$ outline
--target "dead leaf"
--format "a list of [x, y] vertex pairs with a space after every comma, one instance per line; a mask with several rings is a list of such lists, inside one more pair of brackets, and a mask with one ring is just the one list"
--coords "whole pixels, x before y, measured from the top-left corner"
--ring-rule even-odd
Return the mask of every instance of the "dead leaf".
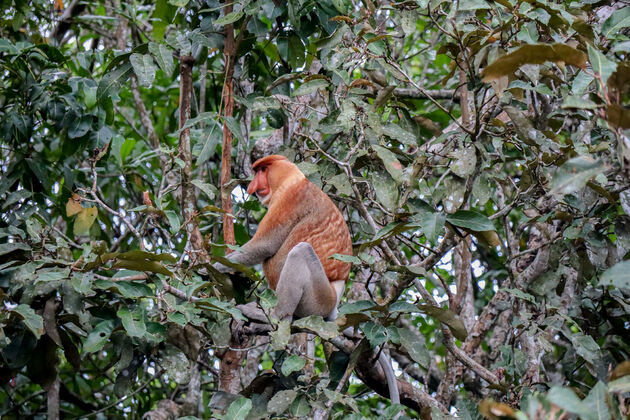
[[513, 75], [515, 71], [525, 64], [541, 64], [548, 61], [573, 65], [580, 68], [586, 68], [587, 56], [583, 52], [564, 44], [537, 44], [533, 45], [525, 45], [511, 53], [501, 57], [484, 69], [483, 74], [483, 81], [488, 82], [495, 80], [503, 76]]
[[66, 212], [68, 217], [70, 217], [78, 213], [82, 210], [81, 201], [81, 197], [77, 194], [73, 194], [68, 200], [67, 204], [66, 205]]

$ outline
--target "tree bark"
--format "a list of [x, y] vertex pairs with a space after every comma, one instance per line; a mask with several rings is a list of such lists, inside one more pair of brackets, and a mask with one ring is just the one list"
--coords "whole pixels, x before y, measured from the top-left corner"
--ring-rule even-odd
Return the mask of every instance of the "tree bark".
[[[233, 84], [234, 64], [236, 57], [236, 49], [233, 24], [227, 24], [224, 29], [225, 33], [224, 50], [225, 71], [222, 97], [223, 105], [223, 135], [220, 185], [222, 209], [226, 211], [223, 215], [223, 235], [225, 244], [235, 244], [234, 227], [232, 217], [232, 211], [231, 191], [225, 187], [231, 179], [232, 134], [226, 122], [226, 118], [232, 118], [234, 109]], [[240, 378], [241, 365], [247, 352], [228, 349], [222, 354], [219, 372], [219, 389], [226, 392], [237, 393], [242, 389]], [[227, 0], [224, 9], [224, 16], [233, 11], [233, 4]], [[245, 345], [232, 338], [229, 348], [237, 348]]]
[[190, 141], [190, 132], [189, 128], [183, 128], [190, 115], [192, 83], [192, 67], [194, 62], [194, 58], [190, 56], [182, 56], [180, 59], [180, 94], [179, 125], [180, 129], [179, 144], [179, 155], [185, 165], [181, 170], [181, 202], [185, 226], [191, 248], [194, 254], [192, 258], [195, 262], [197, 260], [206, 261], [202, 235], [195, 219], [196, 207], [196, 199], [194, 187], [191, 183], [192, 177], [192, 157]]
[[[232, 221], [232, 210], [231, 191], [227, 191], [226, 186], [231, 179], [231, 163], [232, 141], [232, 134], [225, 120], [232, 117], [234, 108], [233, 87], [233, 80], [235, 53], [235, 48], [234, 29], [233, 24], [229, 24], [224, 27], [225, 33], [224, 49], [225, 71], [222, 98], [224, 104], [223, 111], [224, 120], [223, 125], [222, 157], [221, 170], [221, 194], [222, 208], [227, 212], [223, 214], [223, 233], [225, 244], [235, 244], [233, 219]], [[225, 16], [233, 11], [232, 3], [228, 2], [224, 9]]]

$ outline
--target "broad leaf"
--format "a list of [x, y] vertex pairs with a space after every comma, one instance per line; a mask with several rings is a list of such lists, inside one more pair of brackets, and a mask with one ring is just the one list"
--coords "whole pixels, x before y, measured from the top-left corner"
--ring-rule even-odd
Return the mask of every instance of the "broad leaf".
[[483, 81], [488, 82], [498, 79], [503, 76], [513, 75], [515, 71], [525, 64], [542, 64], [549, 61], [566, 63], [581, 68], [586, 68], [586, 55], [582, 52], [574, 48], [564, 44], [538, 44], [534, 45], [525, 45], [511, 53], [501, 57], [483, 70]]
[[605, 166], [601, 163], [588, 156], [580, 156], [571, 159], [558, 168], [552, 179], [550, 184], [552, 193], [560, 197], [564, 195], [578, 191], [584, 187], [588, 181], [604, 171]]

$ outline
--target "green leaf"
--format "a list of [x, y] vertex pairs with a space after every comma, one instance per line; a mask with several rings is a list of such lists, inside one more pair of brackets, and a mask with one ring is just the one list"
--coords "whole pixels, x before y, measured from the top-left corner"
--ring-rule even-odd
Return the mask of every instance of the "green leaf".
[[126, 298], [135, 299], [142, 297], [154, 296], [153, 290], [147, 285], [143, 283], [127, 281], [115, 281], [100, 279], [94, 281], [94, 287], [103, 290], [113, 290]]
[[426, 212], [422, 214], [420, 221], [420, 226], [423, 232], [426, 237], [431, 243], [435, 243], [440, 235], [442, 234], [444, 225], [445, 225], [446, 217], [443, 213], [438, 213]]
[[170, 227], [170, 232], [174, 234], [175, 233], [179, 231], [181, 225], [178, 213], [173, 210], [167, 210], [164, 212], [168, 220]]
[[370, 176], [375, 193], [378, 200], [381, 204], [388, 209], [393, 210], [396, 208], [398, 200], [398, 189], [394, 181], [388, 174], [373, 172]]
[[617, 67], [616, 63], [610, 60], [598, 49], [594, 47], [589, 43], [587, 47], [589, 59], [594, 72], [599, 74], [604, 84], [606, 83], [611, 74], [615, 71]]
[[309, 317], [302, 318], [298, 320], [293, 323], [296, 327], [308, 330], [313, 333], [325, 340], [331, 339], [337, 337], [339, 333], [337, 324], [333, 322], [327, 322], [320, 316], [307, 316]]
[[590, 180], [605, 170], [605, 166], [600, 162], [595, 160], [589, 156], [579, 156], [569, 160], [556, 170], [550, 183], [551, 189], [551, 193], [560, 197], [581, 190], [586, 184]]
[[297, 391], [290, 389], [292, 390], [283, 390], [276, 393], [269, 401], [268, 405], [268, 409], [269, 413], [281, 414], [286, 411], [297, 396]]
[[290, 67], [295, 70], [303, 66], [305, 62], [305, 48], [303, 43], [300, 37], [294, 34], [293, 34], [288, 37], [287, 41], [288, 55], [287, 60]]
[[567, 332], [565, 335], [571, 342], [577, 354], [583, 358], [589, 363], [594, 364], [601, 356], [601, 351], [599, 346], [593, 338], [589, 335], [581, 333], [571, 333]]
[[612, 286], [620, 288], [630, 289], [630, 260], [626, 260], [628, 261], [623, 261], [616, 264], [605, 271], [600, 278], [598, 285], [601, 286]]
[[143, 54], [133, 53], [130, 57], [130, 62], [138, 79], [138, 81], [142, 86], [149, 87], [151, 86], [155, 78], [155, 74], [158, 68], [155, 65], [151, 56], [147, 54]]
[[137, 314], [130, 312], [128, 308], [123, 307], [118, 310], [117, 315], [122, 321], [122, 323], [129, 336], [134, 337], [142, 337], [146, 332], [146, 326], [143, 319], [137, 319]]
[[150, 42], [148, 47], [150, 52], [156, 60], [159, 66], [164, 72], [168, 77], [172, 74], [175, 66], [174, 65], [173, 55], [170, 49], [166, 45], [153, 42]]
[[18, 242], [14, 242], [16, 243], [6, 243], [0, 244], [0, 256], [16, 251], [16, 250], [29, 251], [31, 250], [31, 247], [24, 243]]
[[272, 349], [277, 350], [285, 350], [288, 343], [290, 336], [290, 332], [291, 324], [289, 319], [285, 318], [278, 323], [278, 327], [276, 331], [271, 332], [269, 335], [271, 339], [271, 345]]
[[358, 257], [350, 255], [341, 254], [335, 253], [330, 258], [349, 263], [354, 264], [361, 264], [361, 259]]
[[329, 184], [333, 185], [337, 191], [338, 194], [342, 194], [348, 196], [352, 196], [353, 192], [350, 182], [347, 175], [342, 172], [325, 181]]
[[620, 9], [613, 12], [610, 16], [604, 23], [601, 29], [601, 33], [604, 37], [609, 38], [613, 38], [617, 35], [620, 34], [620, 30], [630, 26], [630, 7], [625, 7]]
[[382, 161], [386, 169], [395, 181], [399, 183], [403, 183], [403, 167], [397, 158], [395, 154], [388, 149], [384, 147], [377, 145], [372, 145], [372, 149], [376, 152], [378, 156]]
[[416, 136], [396, 124], [389, 124], [382, 127], [382, 132], [389, 137], [402, 143], [408, 145], [413, 146], [417, 145]]
[[214, 21], [214, 26], [222, 26], [230, 24], [235, 22], [242, 18], [244, 16], [244, 12], [241, 10], [237, 11], [235, 11], [221, 17]]
[[389, 305], [389, 309], [390, 313], [394, 313], [398, 312], [405, 313], [414, 313], [418, 311], [418, 309], [416, 306], [409, 302], [401, 300], [399, 300]]
[[310, 94], [316, 91], [321, 88], [325, 88], [329, 86], [330, 83], [325, 79], [316, 78], [318, 79], [311, 80], [301, 85], [291, 93], [293, 97]]
[[117, 93], [131, 75], [133, 68], [130, 62], [125, 62], [112, 70], [107, 71], [99, 83], [97, 91], [97, 99], [100, 104], [105, 100], [109, 99]]
[[69, 126], [68, 131], [68, 137], [72, 139], [76, 138], [80, 138], [86, 135], [90, 129], [92, 124], [93, 118], [91, 115], [86, 114], [72, 119]]
[[239, 141], [240, 142], [244, 142], [244, 137], [242, 133], [240, 123], [233, 117], [225, 117], [225, 122], [227, 126], [231, 132]]
[[590, 409], [592, 420], [611, 420], [611, 414], [608, 407], [608, 387], [601, 381], [598, 382], [591, 390], [588, 395], [582, 402]]
[[207, 195], [210, 200], [214, 200], [217, 190], [216, 192], [216, 187], [210, 184], [204, 182], [198, 179], [195, 179], [190, 182], [194, 185]]
[[469, 210], [460, 210], [455, 213], [446, 216], [446, 221], [456, 226], [472, 230], [476, 232], [493, 231], [494, 227], [491, 221], [485, 216], [479, 213]]
[[450, 154], [455, 160], [450, 166], [451, 170], [458, 176], [462, 178], [465, 178], [473, 174], [475, 169], [476, 163], [476, 154], [475, 149], [472, 145], [467, 147], [462, 147], [455, 151]]
[[101, 322], [90, 332], [83, 345], [83, 351], [89, 353], [95, 352], [100, 350], [108, 341], [114, 328], [114, 320], [107, 320]]
[[585, 99], [579, 96], [569, 96], [564, 99], [562, 104], [562, 108], [568, 108], [589, 109], [597, 109], [599, 106], [589, 99]]
[[387, 328], [380, 324], [372, 321], [369, 321], [362, 324], [361, 328], [369, 342], [372, 348], [375, 348], [386, 342], [388, 338], [388, 333]]
[[178, 384], [185, 384], [190, 381], [191, 373], [191, 363], [183, 352], [178, 348], [170, 344], [166, 344], [164, 350], [160, 351], [161, 361], [161, 365], [165, 368], [168, 375]]
[[131, 270], [145, 272], [150, 272], [154, 273], [163, 274], [167, 276], [172, 276], [173, 274], [165, 267], [157, 261], [139, 260], [134, 260], [118, 259], [113, 266], [113, 268], [125, 268]]
[[158, 253], [153, 253], [145, 251], [135, 250], [125, 252], [117, 253], [112, 253], [102, 254], [101, 259], [105, 261], [116, 258], [121, 259], [141, 261], [146, 260], [152, 261], [169, 262], [173, 263], [177, 261], [175, 257], [170, 254], [166, 252]]
[[458, 339], [462, 341], [466, 339], [468, 333], [465, 326], [459, 317], [454, 312], [447, 308], [442, 308], [429, 305], [417, 305], [421, 311], [433, 317], [449, 327], [453, 335]]
[[348, 303], [344, 304], [338, 311], [339, 316], [347, 314], [359, 313], [363, 313], [375, 307], [375, 303], [371, 301], [367, 300], [361, 300], [356, 302]]
[[429, 353], [423, 336], [419, 333], [415, 333], [407, 328], [398, 328], [398, 333], [400, 337], [401, 344], [409, 354], [412, 359], [425, 369], [429, 368], [431, 358]]
[[589, 408], [583, 403], [571, 389], [558, 386], [554, 386], [549, 390], [547, 397], [549, 401], [555, 404], [564, 410], [570, 413], [586, 415], [590, 412]]
[[245, 420], [252, 408], [252, 401], [249, 399], [241, 396], [231, 403], [225, 415], [225, 419], [236, 420]]
[[43, 322], [43, 318], [39, 315], [29, 306], [25, 304], [20, 304], [10, 311], [19, 315], [26, 326], [35, 336], [38, 340], [44, 332]]
[[289, 376], [293, 372], [301, 371], [304, 367], [306, 363], [304, 359], [296, 355], [290, 355], [283, 363], [281, 369], [282, 374], [285, 376]]

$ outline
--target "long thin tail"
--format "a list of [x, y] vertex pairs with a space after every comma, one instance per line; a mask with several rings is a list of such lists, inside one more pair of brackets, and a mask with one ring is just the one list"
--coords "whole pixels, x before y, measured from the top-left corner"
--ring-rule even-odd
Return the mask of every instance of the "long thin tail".
[[381, 366], [385, 374], [387, 381], [390, 397], [391, 402], [396, 404], [400, 404], [400, 397], [396, 378], [390, 358], [383, 352], [381, 352], [378, 359]]

